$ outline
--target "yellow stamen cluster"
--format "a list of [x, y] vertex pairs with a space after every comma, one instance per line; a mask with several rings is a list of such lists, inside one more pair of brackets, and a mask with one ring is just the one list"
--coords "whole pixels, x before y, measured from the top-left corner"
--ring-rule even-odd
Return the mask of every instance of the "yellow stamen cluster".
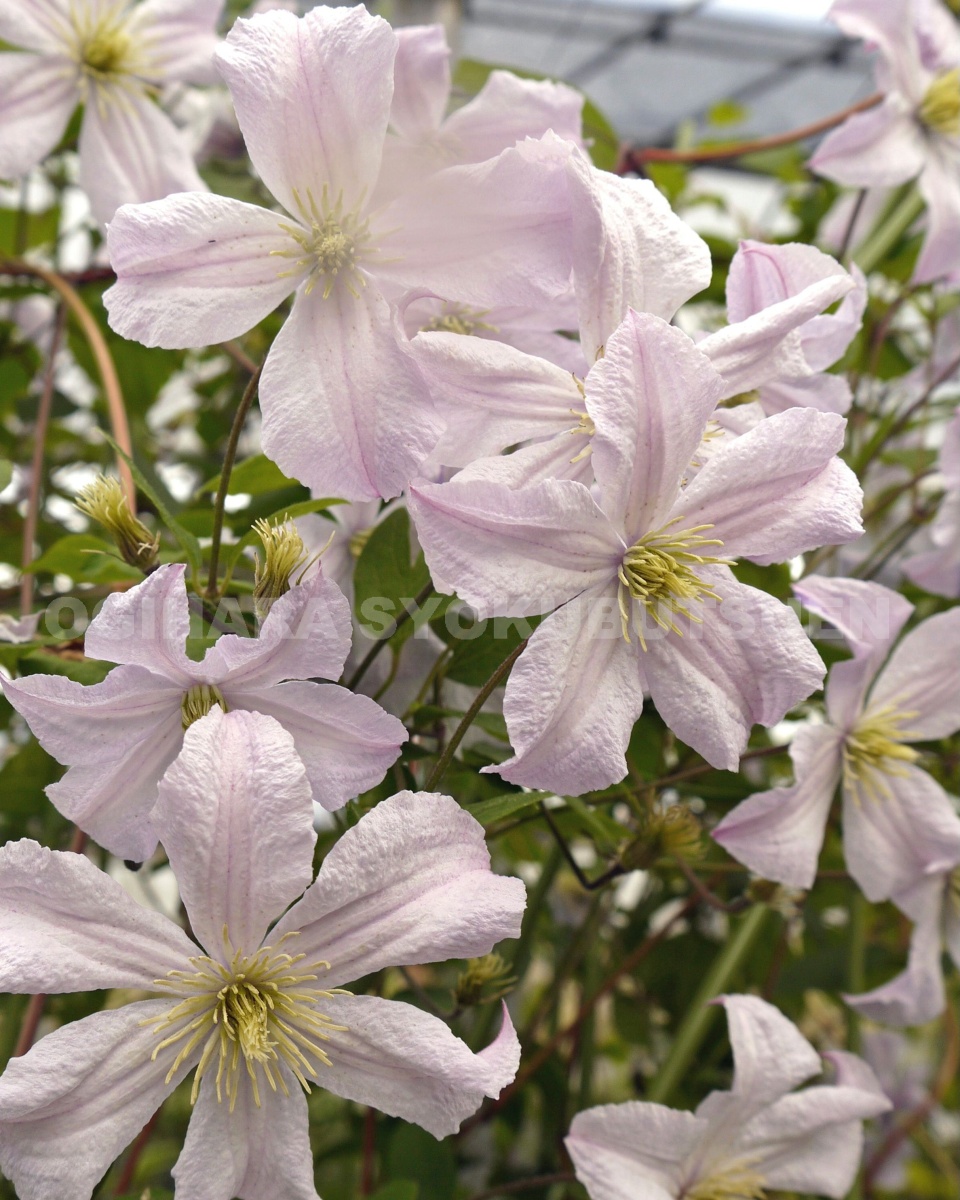
[[463, 335], [473, 335], [479, 331], [497, 333], [497, 327], [485, 322], [481, 318], [486, 315], [485, 311], [474, 310], [461, 306], [457, 306], [438, 316], [422, 327], [423, 332], [448, 332]]
[[348, 544], [349, 552], [353, 558], [359, 559], [368, 542], [375, 527], [371, 526], [357, 531], [349, 538]]
[[186, 692], [181, 703], [182, 728], [185, 730], [210, 712], [215, 705], [219, 705], [224, 713], [228, 712], [228, 707], [219, 688], [214, 685], [202, 684], [196, 684]]
[[860, 799], [862, 793], [876, 801], [892, 794], [883, 776], [904, 776], [904, 770], [898, 764], [913, 762], [918, 758], [918, 751], [902, 743], [913, 734], [901, 726], [917, 713], [899, 711], [891, 704], [872, 711], [868, 710], [845, 740], [843, 748], [843, 771], [845, 787]]
[[232, 1113], [237, 1102], [242, 1070], [247, 1072], [256, 1105], [260, 1106], [260, 1071], [272, 1091], [289, 1094], [280, 1066], [286, 1066], [307, 1092], [311, 1089], [307, 1077], [331, 1061], [319, 1042], [329, 1041], [331, 1033], [347, 1030], [316, 1010], [317, 1001], [335, 994], [315, 986], [320, 971], [330, 967], [321, 960], [304, 969], [300, 965], [306, 955], [292, 955], [278, 948], [291, 934], [286, 934], [275, 948], [265, 946], [252, 955], [232, 951], [226, 927], [223, 936], [229, 965], [203, 955], [189, 959], [196, 972], [172, 971], [154, 985], [183, 998], [164, 1017], [144, 1022], [160, 1034], [171, 1031], [156, 1044], [151, 1060], [167, 1047], [183, 1043], [166, 1077], [169, 1084], [183, 1063], [201, 1047], [190, 1100], [195, 1104], [203, 1076], [216, 1060], [216, 1087], [218, 1103], [226, 1096]]
[[75, 504], [79, 510], [99, 523], [111, 534], [123, 559], [131, 565], [146, 572], [156, 565], [159, 537], [151, 532], [130, 509], [120, 483], [116, 478], [101, 475], [78, 492]]
[[765, 1200], [764, 1178], [751, 1169], [747, 1163], [732, 1163], [717, 1171], [694, 1181], [691, 1186], [681, 1192], [680, 1200]]
[[618, 571], [619, 580], [618, 599], [624, 638], [630, 642], [630, 629], [632, 624], [644, 651], [646, 647], [642, 623], [642, 614], [632, 611], [632, 600], [636, 600], [661, 629], [683, 636], [674, 618], [680, 616], [701, 624], [701, 618], [692, 613], [689, 606], [709, 598], [720, 601], [721, 597], [697, 575], [695, 568], [712, 564], [731, 564], [731, 560], [701, 553], [707, 547], [722, 546], [721, 540], [703, 538], [702, 533], [713, 526], [703, 525], [681, 530], [671, 529], [684, 518], [677, 517], [662, 529], [645, 535], [625, 553]]
[[[571, 409], [571, 414], [579, 418], [578, 423], [567, 432], [574, 436], [583, 436], [589, 439], [593, 437], [596, 431], [595, 424], [587, 412]], [[592, 447], [589, 442], [582, 450], [570, 460], [572, 465], [586, 458], [591, 453]]]
[[369, 220], [361, 219], [357, 212], [344, 212], [342, 193], [331, 206], [327, 185], [324, 185], [319, 203], [309, 189], [305, 203], [295, 189], [293, 194], [303, 226], [280, 221], [280, 228], [293, 239], [298, 248], [270, 252], [279, 257], [295, 259], [295, 266], [278, 274], [280, 278], [292, 277], [308, 270], [305, 292], [308, 296], [322, 282], [322, 298], [328, 299], [340, 278], [355, 299], [367, 282], [360, 268], [362, 261], [377, 252], [369, 244]]
[[79, 69], [81, 86], [87, 100], [92, 88], [100, 104], [106, 99], [108, 86], [136, 78], [142, 82], [150, 70], [145, 55], [146, 43], [144, 38], [136, 38], [131, 29], [129, 0], [116, 0], [112, 3], [96, 5], [74, 1], [70, 5], [61, 32], [68, 49], [69, 56]]
[[306, 564], [308, 556], [301, 536], [295, 525], [288, 521], [273, 525], [261, 518], [255, 522], [253, 528], [260, 538], [264, 548], [264, 560], [262, 565], [258, 555], [256, 560], [255, 577], [253, 596], [255, 608], [261, 619], [265, 616], [273, 602], [290, 590], [293, 574]]
[[926, 127], [937, 133], [949, 136], [960, 136], [960, 67], [939, 74], [930, 86], [920, 108], [920, 119]]

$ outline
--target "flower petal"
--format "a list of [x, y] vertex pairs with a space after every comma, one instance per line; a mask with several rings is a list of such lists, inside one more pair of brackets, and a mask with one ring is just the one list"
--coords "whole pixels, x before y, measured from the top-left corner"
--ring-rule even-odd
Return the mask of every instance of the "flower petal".
[[628, 542], [661, 526], [673, 504], [721, 393], [721, 380], [687, 336], [656, 316], [630, 311], [607, 342], [604, 357], [593, 366], [586, 380], [586, 406], [597, 430], [592, 440], [592, 460], [605, 511], [617, 527], [625, 529]]
[[727, 995], [719, 998], [725, 1009], [734, 1062], [734, 1079], [730, 1093], [762, 1108], [781, 1097], [822, 1070], [820, 1056], [795, 1026], [772, 1004], [750, 995]]
[[78, 102], [77, 82], [64, 59], [33, 54], [8, 52], [0, 55], [0, 178], [13, 179], [23, 175], [43, 159], [57, 145]]
[[478, 337], [444, 332], [423, 332], [412, 339], [410, 349], [425, 376], [445, 429], [432, 455], [445, 466], [463, 466], [485, 456], [498, 454], [505, 448], [531, 438], [560, 433], [578, 424], [576, 413], [585, 406], [574, 375], [549, 361], [523, 352], [507, 344]]
[[401, 792], [377, 805], [342, 836], [326, 856], [315, 883], [277, 925], [273, 937], [298, 930], [297, 952], [324, 958], [332, 966], [322, 985], [336, 988], [391, 964], [410, 965], [486, 955], [501, 938], [518, 936], [526, 895], [520, 880], [493, 875], [481, 825], [453, 800], [440, 794]]
[[709, 285], [711, 274], [710, 252], [706, 244], [692, 228], [672, 211], [671, 205], [651, 181], [623, 178], [594, 168], [585, 154], [572, 154], [569, 169], [573, 218], [573, 269], [579, 309], [581, 339], [587, 360], [591, 364], [631, 308], [670, 321], [682, 304]]
[[896, 897], [897, 904], [909, 911], [915, 922], [906, 970], [887, 983], [866, 993], [844, 996], [844, 1000], [858, 1013], [870, 1019], [897, 1026], [910, 1026], [923, 1024], [937, 1017], [945, 1009], [946, 999], [942, 963], [942, 918], [945, 905], [949, 904], [949, 879], [941, 874], [924, 878], [909, 890], [905, 905], [903, 896]]
[[284, 680], [318, 677], [338, 678], [350, 649], [352, 635], [349, 605], [337, 585], [319, 573], [303, 584], [293, 587], [273, 603], [256, 639], [232, 635], [224, 635], [208, 651], [198, 669], [210, 682], [227, 686], [232, 693], [270, 687]]
[[863, 533], [860, 518], [862, 493], [854, 473], [835, 456], [843, 446], [845, 419], [810, 409], [792, 409], [766, 419], [743, 436], [728, 440], [709, 460], [676, 500], [670, 517], [676, 517], [681, 528], [708, 525], [710, 537], [721, 540], [724, 555], [749, 557], [763, 563], [785, 560], [821, 545], [849, 542]]
[[168, 1084], [164, 1081], [178, 1050], [171, 1046], [150, 1060], [159, 1035], [146, 1025], [164, 1016], [172, 1006], [169, 999], [133, 1003], [116, 1010], [105, 1010], [60, 1028], [40, 1040], [24, 1057], [12, 1059], [0, 1080], [0, 1165], [22, 1200], [48, 1200], [52, 1197], [69, 1195], [72, 1200], [89, 1200], [95, 1186], [120, 1151], [129, 1143], [193, 1065], [188, 1058]]
[[315, 836], [309, 782], [290, 735], [273, 718], [257, 713], [235, 711], [225, 714], [217, 706], [186, 730], [182, 751], [161, 780], [154, 820], [179, 885], [181, 896], [195, 935], [211, 956], [222, 956], [226, 929], [233, 949], [251, 953], [258, 948], [271, 922], [302, 893], [311, 880]]
[[[367, 696], [354, 694], [339, 685], [308, 682], [289, 682], [258, 690], [244, 690], [236, 694], [236, 705], [273, 716], [292, 735], [296, 752], [303, 764], [312, 787], [314, 801], [328, 810], [334, 810], [378, 783], [398, 756], [408, 735], [403, 725]], [[228, 688], [224, 694], [229, 705], [234, 706], [234, 691]]]
[[156, 75], [166, 81], [179, 81], [195, 84], [216, 84], [217, 78], [213, 56], [218, 44], [216, 30], [225, 0], [143, 0], [131, 14], [137, 25], [149, 39], [151, 66]]
[[444, 580], [482, 616], [499, 615], [523, 616], [546, 612], [592, 586], [602, 586], [614, 577], [624, 547], [584, 485], [570, 480], [545, 481], [515, 491], [502, 484], [476, 480], [460, 483], [455, 479], [449, 483], [411, 488], [409, 505], [433, 578]]
[[190, 632], [190, 618], [185, 583], [185, 565], [162, 565], [141, 583], [125, 592], [110, 594], [85, 633], [84, 643], [86, 655], [110, 662], [142, 667], [187, 690], [197, 679], [196, 665], [186, 657], [185, 644]]
[[606, 585], [579, 596], [551, 615], [538, 627], [511, 672], [504, 697], [504, 713], [515, 756], [496, 766], [483, 768], [517, 784], [575, 795], [616, 783], [627, 774], [626, 748], [643, 704], [643, 683], [636, 647], [623, 639], [615, 586]]
[[50, 54], [63, 53], [62, 23], [58, 19], [59, 14], [55, 6], [50, 5], [47, 0], [0, 0], [0, 39], [11, 45]]
[[279, 256], [295, 245], [269, 210], [224, 197], [193, 192], [119, 210], [110, 223], [107, 239], [111, 262], [118, 280], [104, 295], [112, 329], [147, 346], [174, 348], [208, 345], [241, 335], [260, 322], [292, 291], [297, 281], [286, 276], [283, 269], [290, 260]]
[[923, 741], [947, 737], [960, 728], [960, 607], [930, 617], [906, 635], [896, 648], [874, 684], [869, 696], [869, 709], [891, 705], [911, 716], [903, 722], [910, 735], [904, 740]]
[[505, 1005], [502, 1028], [494, 1042], [476, 1055], [438, 1018], [408, 1004], [367, 996], [337, 995], [319, 1002], [323, 1012], [337, 1023], [347, 1026], [349, 1032], [333, 1034], [327, 1048], [333, 1065], [320, 1068], [315, 1076], [320, 1084], [335, 1094], [416, 1124], [440, 1139], [457, 1131], [462, 1121], [476, 1111], [485, 1096], [495, 1098], [515, 1077], [521, 1050]]
[[824, 666], [807, 639], [793, 611], [773, 597], [737, 582], [725, 568], [703, 568], [697, 573], [724, 598], [719, 606], [710, 601], [697, 608], [703, 624], [693, 624], [681, 616], [675, 619], [684, 636], [648, 629], [648, 645], [641, 662], [652, 698], [662, 718], [677, 735], [716, 768], [735, 771], [754, 722], [770, 727], [821, 685]]
[[673, 1110], [658, 1104], [634, 1101], [593, 1107], [574, 1116], [565, 1144], [573, 1162], [578, 1180], [583, 1184], [592, 1200], [674, 1200], [681, 1181], [681, 1165], [693, 1153], [704, 1130], [704, 1123], [690, 1112]]
[[794, 888], [809, 889], [814, 882], [825, 829], [841, 772], [841, 734], [830, 726], [806, 726], [799, 730], [790, 746], [796, 781], [792, 787], [780, 787], [751, 795], [732, 810], [712, 832], [712, 836], [735, 858], [763, 877]]
[[960, 167], [956, 146], [944, 147], [930, 155], [919, 180], [920, 190], [927, 204], [927, 230], [922, 249], [914, 271], [913, 282], [920, 283], [940, 280], [955, 286], [960, 282], [960, 184], [956, 178]]
[[251, 160], [267, 187], [291, 215], [309, 216], [309, 197], [319, 204], [324, 190], [331, 206], [341, 201], [346, 212], [354, 212], [369, 195], [377, 179], [391, 103], [397, 38], [383, 18], [370, 16], [365, 9], [317, 6], [301, 19], [286, 11], [272, 11], [237, 21], [217, 54], [218, 66], [230, 90]]
[[197, 172], [187, 137], [147, 94], [117, 85], [116, 92], [85, 106], [79, 141], [79, 183], [89, 197], [94, 216], [103, 224], [109, 222], [120, 205], [154, 201], [176, 192], [207, 191], [207, 186]]
[[182, 1152], [172, 1170], [178, 1200], [262, 1200], [319, 1200], [314, 1183], [306, 1098], [299, 1083], [281, 1066], [288, 1092], [262, 1090], [260, 1106], [256, 1105], [246, 1075], [242, 1073], [235, 1109], [217, 1099], [213, 1072], [204, 1077], [190, 1120]]
[[88, 765], [71, 766], [61, 779], [46, 788], [48, 798], [61, 813], [90, 835], [103, 847], [120, 858], [143, 863], [156, 849], [157, 835], [151, 819], [160, 779], [181, 748], [183, 735], [181, 711], [178, 706], [145, 737], [127, 750], [122, 757]]
[[260, 384], [263, 450], [287, 473], [320, 494], [350, 499], [392, 498], [403, 490], [437, 441], [443, 426], [431, 407], [427, 385], [412, 356], [399, 346], [386, 301], [373, 284], [354, 296], [346, 286], [337, 286], [325, 299], [321, 290], [299, 295], [267, 358]]
[[810, 169], [840, 183], [858, 187], [875, 187], [896, 185], [916, 177], [922, 169], [927, 156], [923, 132], [913, 115], [905, 111], [900, 96], [888, 96], [884, 102], [876, 107], [848, 118], [839, 128], [828, 134], [807, 164]]
[[428, 137], [437, 131], [443, 118], [451, 90], [450, 62], [451, 52], [442, 24], [400, 28], [396, 30], [398, 44], [394, 67], [394, 86], [389, 123], [404, 139], [417, 140]]
[[827, 709], [833, 723], [840, 728], [849, 728], [861, 711], [865, 694], [888, 654], [891, 647], [913, 610], [913, 605], [896, 592], [872, 582], [814, 575], [806, 577], [792, 588], [807, 610], [831, 623], [842, 633], [853, 651], [853, 659], [835, 664], [831, 668], [826, 688]]
[[155, 732], [173, 712], [179, 713], [183, 692], [161, 677], [139, 666], [123, 666], [114, 670], [99, 684], [85, 686], [61, 676], [38, 674], [0, 682], [7, 700], [24, 718], [44, 749], [64, 765], [100, 766], [121, 758]]
[[182, 967], [197, 948], [172, 921], [137, 904], [122, 887], [81, 854], [54, 852], [27, 838], [0, 847], [0, 992], [72, 992], [106, 988], [146, 988], [168, 971]]
[[950, 869], [960, 861], [960, 821], [946, 792], [929, 774], [910, 763], [897, 763], [897, 774], [883, 773], [882, 781], [885, 791], [876, 797], [844, 788], [843, 825], [844, 852], [848, 870], [870, 901], [875, 903], [911, 888], [922, 876]]

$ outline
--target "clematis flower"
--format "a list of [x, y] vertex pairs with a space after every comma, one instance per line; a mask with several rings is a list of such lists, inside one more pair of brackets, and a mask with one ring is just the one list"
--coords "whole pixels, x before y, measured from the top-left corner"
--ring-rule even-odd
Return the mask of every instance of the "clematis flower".
[[927, 619], [894, 645], [914, 607], [906, 599], [876, 583], [811, 576], [793, 588], [806, 607], [834, 624], [849, 642], [854, 657], [832, 667], [825, 691], [828, 723], [801, 728], [791, 745], [796, 784], [752, 795], [723, 819], [712, 835], [738, 860], [768, 878], [796, 888], [811, 887], [828, 817], [838, 786], [843, 800], [843, 846], [848, 870], [871, 901], [879, 901], [910, 890], [925, 877], [952, 867], [960, 858], [960, 822], [943, 788], [916, 763], [919, 756], [912, 744], [947, 737], [960, 727], [960, 608]]
[[866, 1062], [841, 1051], [826, 1057], [838, 1066], [836, 1083], [793, 1090], [822, 1071], [821, 1058], [793, 1025], [773, 1006], [751, 995], [720, 997], [726, 1011], [734, 1062], [733, 1086], [727, 1092], [713, 1091], [692, 1114], [645, 1102], [603, 1105], [578, 1113], [565, 1140], [578, 1177], [592, 1200], [759, 1200], [770, 1189], [842, 1198], [853, 1184], [862, 1155], [862, 1122], [891, 1108]]
[[[842, 355], [861, 326], [867, 299], [866, 279], [855, 265], [849, 274], [835, 259], [805, 244], [769, 245], [745, 239], [734, 256], [727, 282], [727, 309], [732, 328], [831, 279], [854, 280], [836, 313], [814, 315], [788, 334], [777, 353], [767, 355], [750, 381], [759, 392], [759, 401], [768, 414], [799, 405], [842, 414], [848, 410], [852, 397], [849, 385], [842, 376], [825, 373]], [[700, 347], [709, 355], [709, 338]]]
[[175, 191], [206, 191], [184, 137], [153, 99], [153, 94], [168, 83], [212, 83], [215, 31], [224, 0], [4, 0], [0, 0], [0, 39], [24, 50], [0, 54], [0, 178], [18, 178], [44, 159], [59, 142], [78, 103], [85, 107], [79, 137], [80, 181], [98, 221], [108, 222], [119, 205], [157, 199]]
[[253, 710], [275, 716], [291, 734], [319, 805], [333, 810], [380, 780], [407, 738], [402, 724], [365, 696], [356, 696], [336, 684], [312, 682], [314, 678], [338, 678], [352, 641], [350, 613], [343, 594], [322, 575], [288, 592], [274, 603], [256, 639], [225, 634], [199, 662], [189, 659], [184, 648], [191, 624], [182, 565], [167, 565], [128, 592], [109, 596], [84, 636], [87, 655], [119, 664], [102, 683], [87, 687], [61, 677], [37, 675], [1, 683], [7, 699], [24, 716], [42, 746], [69, 770], [46, 791], [55, 806], [112, 852], [126, 859], [142, 861], [155, 849], [157, 834], [151, 816], [159, 781], [183, 745], [184, 730], [214, 708]]
[[864, 1016], [892, 1025], [905, 1026], [922, 1024], [938, 1016], [945, 1009], [946, 997], [942, 965], [944, 950], [960, 968], [960, 856], [952, 868], [923, 877], [911, 886], [893, 895], [892, 900], [914, 923], [906, 969], [889, 982], [867, 993], [844, 996], [847, 1003]]
[[592, 457], [599, 499], [576, 480], [547, 480], [518, 489], [482, 477], [414, 487], [409, 503], [432, 575], [483, 615], [527, 616], [559, 609], [540, 624], [510, 674], [503, 707], [515, 756], [493, 770], [513, 782], [570, 795], [609, 785], [626, 774], [625, 750], [647, 690], [668, 726], [716, 767], [735, 770], [753, 723], [772, 724], [819, 685], [824, 669], [790, 608], [735, 579], [729, 564], [741, 554], [765, 562], [786, 559], [812, 546], [857, 537], [860, 493], [852, 472], [835, 457], [843, 442], [843, 418], [800, 408], [770, 418], [711, 457], [687, 487], [684, 480], [723, 387], [721, 379], [688, 337], [656, 317], [630, 312], [589, 374], [584, 404], [594, 427]]
[[929, 537], [934, 547], [905, 559], [902, 569], [907, 578], [929, 592], [951, 598], [960, 598], [960, 408], [946, 428], [938, 465], [943, 478], [945, 490], [935, 518], [929, 530]]
[[521, 881], [493, 876], [481, 826], [448, 796], [405, 792], [382, 802], [339, 839], [311, 884], [314, 843], [311, 790], [290, 736], [271, 718], [255, 713], [213, 711], [187, 731], [182, 752], [161, 785], [156, 817], [196, 942], [165, 916], [143, 909], [84, 856], [50, 851], [28, 840], [0, 848], [0, 987], [6, 990], [82, 991], [97, 988], [137, 988], [159, 996], [105, 1010], [50, 1033], [0, 1076], [0, 1165], [22, 1200], [47, 1200], [57, 1194], [87, 1200], [107, 1167], [191, 1070], [193, 1115], [174, 1174], [178, 1198], [316, 1200], [304, 1092], [314, 1085], [419, 1124], [439, 1138], [454, 1132], [486, 1095], [495, 1096], [515, 1076], [520, 1048], [506, 1012], [498, 1039], [476, 1055], [437, 1017], [403, 1003], [344, 992], [344, 984], [387, 966], [483, 955], [501, 938], [518, 936], [525, 899]]
[[397, 34], [362, 8], [319, 7], [300, 19], [280, 10], [236, 22], [218, 56], [253, 164], [285, 212], [279, 213], [219, 196], [184, 195], [120, 211], [110, 226], [108, 244], [118, 281], [105, 297], [113, 329], [144, 344], [177, 347], [205, 345], [241, 335], [295, 292], [294, 306], [267, 358], [260, 384], [264, 450], [284, 471], [320, 493], [348, 499], [390, 498], [401, 492], [436, 441], [441, 429], [421, 373], [404, 347], [387, 302], [417, 287], [479, 309], [506, 302], [536, 307], [566, 292], [570, 271], [569, 199], [562, 177], [571, 146], [553, 135], [520, 143], [487, 160], [439, 170], [382, 203], [377, 196], [392, 100]]
[[914, 274], [915, 281], [960, 280], [960, 28], [937, 0], [835, 0], [829, 15], [847, 36], [863, 39], [880, 53], [876, 79], [885, 99], [877, 107], [851, 117], [824, 139], [809, 164], [812, 169], [838, 182], [857, 187], [891, 186], [917, 179], [928, 210], [927, 234]]

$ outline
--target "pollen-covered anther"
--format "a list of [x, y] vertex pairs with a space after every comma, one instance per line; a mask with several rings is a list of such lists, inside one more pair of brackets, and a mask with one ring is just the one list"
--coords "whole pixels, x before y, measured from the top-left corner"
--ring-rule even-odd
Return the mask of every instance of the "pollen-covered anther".
[[892, 795], [885, 776], [904, 776], [903, 764], [915, 762], [919, 756], [917, 751], [902, 742], [916, 735], [902, 727], [917, 713], [898, 710], [893, 704], [872, 711], [868, 710], [845, 739], [843, 747], [843, 762], [844, 784], [855, 795], [865, 794], [869, 799], [877, 800]]
[[294, 268], [280, 272], [280, 278], [291, 277], [307, 270], [306, 295], [322, 284], [322, 298], [327, 299], [340, 279], [355, 298], [366, 284], [366, 280], [360, 268], [363, 260], [379, 253], [370, 243], [369, 220], [361, 218], [360, 211], [344, 212], [342, 194], [332, 206], [329, 200], [328, 188], [325, 184], [319, 202], [309, 190], [305, 202], [295, 190], [294, 197], [303, 226], [280, 221], [280, 227], [297, 245], [288, 250], [272, 251], [274, 255], [295, 260]]
[[[702, 619], [691, 611], [690, 605], [709, 598], [719, 602], [723, 598], [697, 574], [697, 569], [709, 565], [732, 565], [732, 560], [701, 552], [709, 547], [720, 547], [723, 543], [718, 539], [711, 539], [701, 536], [713, 526], [704, 525], [678, 530], [673, 529], [683, 518], [679, 516], [658, 531], [646, 534], [624, 554], [618, 572], [619, 579], [618, 598], [623, 635], [629, 642], [631, 624], [644, 651], [646, 647], [642, 618], [646, 612], [661, 629], [683, 636], [675, 619], [678, 615], [700, 624]], [[632, 610], [632, 600], [638, 601], [642, 611]]]
[[71, 4], [68, 10], [64, 32], [70, 55], [80, 71], [81, 84], [86, 88], [95, 88], [100, 101], [105, 95], [103, 85], [116, 83], [133, 76], [142, 78], [147, 69], [142, 38], [139, 44], [130, 27], [130, 7], [126, 0], [117, 0], [113, 4], [87, 5]]
[[765, 1200], [765, 1179], [745, 1163], [731, 1163], [694, 1181], [690, 1186], [681, 1192], [679, 1200]]
[[497, 326], [482, 321], [487, 311], [475, 310], [461, 306], [449, 307], [449, 308], [422, 327], [422, 332], [447, 332], [463, 335], [474, 335], [480, 332], [499, 333]]
[[938, 75], [929, 87], [920, 109], [920, 118], [924, 125], [935, 133], [951, 136], [960, 135], [960, 68], [953, 68]]
[[229, 710], [221, 691], [216, 685], [202, 684], [195, 684], [185, 693], [181, 703], [182, 728], [185, 730], [210, 712], [215, 705], [219, 705], [225, 714]]
[[196, 972], [170, 971], [166, 978], [155, 981], [155, 986], [182, 998], [165, 1017], [145, 1022], [163, 1036], [153, 1050], [152, 1060], [165, 1048], [182, 1043], [167, 1076], [168, 1083], [194, 1051], [200, 1050], [190, 1101], [195, 1104], [202, 1078], [216, 1061], [215, 1081], [218, 1103], [227, 1098], [231, 1113], [236, 1106], [242, 1071], [248, 1075], [255, 1104], [260, 1107], [260, 1075], [274, 1092], [289, 1093], [281, 1067], [286, 1067], [305, 1090], [310, 1091], [309, 1077], [331, 1061], [319, 1042], [329, 1041], [331, 1033], [348, 1031], [317, 1010], [316, 1001], [336, 993], [318, 988], [319, 973], [330, 968], [324, 960], [304, 965], [305, 954], [292, 955], [279, 948], [292, 934], [285, 934], [276, 947], [264, 946], [251, 956], [232, 949], [226, 927], [223, 933], [226, 962], [200, 955], [190, 960]]
[[256, 556], [255, 579], [253, 596], [256, 613], [262, 620], [268, 614], [273, 603], [280, 597], [286, 594], [294, 583], [298, 582], [297, 573], [308, 567], [308, 555], [301, 536], [294, 523], [288, 520], [274, 524], [264, 519], [258, 519], [253, 527], [260, 538], [264, 548], [264, 561]]

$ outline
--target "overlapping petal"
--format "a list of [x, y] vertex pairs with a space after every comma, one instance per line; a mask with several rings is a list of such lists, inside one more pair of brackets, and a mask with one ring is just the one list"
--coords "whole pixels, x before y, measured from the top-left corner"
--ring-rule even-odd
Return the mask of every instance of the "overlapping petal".
[[628, 1102], [594, 1107], [576, 1115], [565, 1141], [579, 1179], [587, 1189], [592, 1200], [674, 1200], [683, 1160], [694, 1151], [698, 1139], [704, 1131], [704, 1123], [691, 1113], [673, 1110], [658, 1104], [642, 1102]]
[[894, 650], [870, 692], [868, 707], [872, 710], [890, 705], [905, 715], [903, 723], [907, 741], [939, 739], [948, 736], [960, 728], [960, 607], [931, 617], [906, 635]]
[[[7, 52], [0, 55], [0, 178], [11, 179], [21, 176], [44, 158], [59, 142], [77, 102], [77, 84], [65, 60], [36, 54]], [[27, 44], [28, 23], [11, 32], [17, 43]], [[2, 12], [0, 12], [0, 34], [4, 29]]]

